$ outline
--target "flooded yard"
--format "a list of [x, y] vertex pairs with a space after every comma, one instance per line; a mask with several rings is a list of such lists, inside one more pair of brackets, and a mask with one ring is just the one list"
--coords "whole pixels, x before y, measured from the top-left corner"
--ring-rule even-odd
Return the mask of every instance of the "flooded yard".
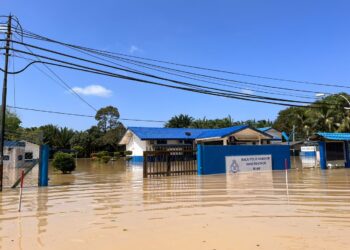
[[350, 229], [350, 169], [335, 169], [324, 171], [317, 169], [303, 169], [299, 168], [290, 170], [287, 177], [284, 171], [253, 173], [243, 173], [235, 175], [179, 176], [142, 179], [142, 167], [127, 165], [123, 162], [113, 162], [106, 165], [86, 160], [79, 160], [77, 169], [72, 175], [66, 175], [50, 170], [50, 186], [46, 188], [35, 187], [37, 181], [35, 172], [27, 177], [21, 213], [17, 212], [19, 190], [6, 188], [0, 196], [0, 249], [197, 249], [345, 249], [349, 248], [350, 240], [348, 236]]

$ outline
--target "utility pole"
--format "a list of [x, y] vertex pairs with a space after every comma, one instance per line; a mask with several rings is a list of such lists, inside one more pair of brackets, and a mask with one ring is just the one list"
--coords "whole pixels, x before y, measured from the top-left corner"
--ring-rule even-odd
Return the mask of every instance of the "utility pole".
[[7, 90], [7, 86], [8, 66], [10, 49], [11, 35], [11, 22], [12, 17], [10, 14], [8, 18], [7, 34], [6, 38], [5, 55], [4, 76], [3, 84], [2, 97], [1, 115], [0, 117], [1, 121], [0, 126], [0, 192], [2, 192], [3, 184], [3, 165], [4, 147], [5, 125], [6, 106]]

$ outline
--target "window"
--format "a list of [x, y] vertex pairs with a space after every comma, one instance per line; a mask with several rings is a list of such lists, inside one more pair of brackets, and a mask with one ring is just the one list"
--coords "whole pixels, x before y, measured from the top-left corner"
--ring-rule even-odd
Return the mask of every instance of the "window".
[[25, 152], [25, 160], [32, 160], [33, 158], [33, 152]]
[[167, 140], [157, 140], [157, 144], [163, 144], [161, 145], [167, 144]]
[[23, 155], [18, 155], [18, 157], [17, 157], [19, 161], [22, 161], [23, 159]]
[[191, 145], [193, 144], [193, 141], [191, 140], [184, 140], [184, 144], [188, 144]]
[[4, 155], [3, 158], [4, 161], [8, 161], [10, 159], [9, 155]]

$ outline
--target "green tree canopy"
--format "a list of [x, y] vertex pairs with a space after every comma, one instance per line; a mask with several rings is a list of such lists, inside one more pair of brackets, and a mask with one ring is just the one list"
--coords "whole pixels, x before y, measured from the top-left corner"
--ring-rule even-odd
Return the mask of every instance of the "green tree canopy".
[[117, 108], [112, 106], [108, 106], [98, 110], [95, 116], [95, 118], [98, 122], [98, 127], [102, 132], [106, 133], [108, 130], [117, 128], [120, 124], [120, 123], [118, 120], [120, 116], [119, 112]]

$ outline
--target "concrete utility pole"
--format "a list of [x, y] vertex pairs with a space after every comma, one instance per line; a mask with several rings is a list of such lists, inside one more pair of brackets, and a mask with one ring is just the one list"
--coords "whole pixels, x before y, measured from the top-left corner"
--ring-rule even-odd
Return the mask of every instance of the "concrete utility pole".
[[3, 184], [3, 165], [4, 147], [5, 125], [6, 106], [7, 90], [7, 86], [8, 66], [10, 49], [11, 35], [11, 22], [12, 17], [10, 14], [8, 18], [7, 29], [6, 43], [5, 50], [5, 56], [4, 75], [2, 97], [1, 115], [0, 117], [1, 121], [0, 126], [0, 192], [2, 192]]

